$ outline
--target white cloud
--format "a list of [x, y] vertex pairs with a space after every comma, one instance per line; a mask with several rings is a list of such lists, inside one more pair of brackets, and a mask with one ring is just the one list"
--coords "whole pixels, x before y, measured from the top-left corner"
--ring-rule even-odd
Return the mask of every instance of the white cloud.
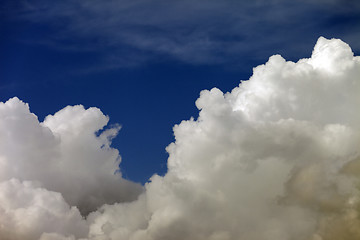
[[1, 239], [7, 240], [14, 239], [22, 240], [27, 239], [36, 239], [48, 233], [54, 233], [79, 237], [86, 236], [88, 231], [88, 227], [85, 221], [76, 207], [70, 207], [63, 198], [60, 193], [48, 191], [47, 189], [37, 187], [34, 183], [27, 181], [21, 182], [16, 179], [9, 179], [11, 180], [0, 182], [0, 233]]
[[110, 128], [97, 137], [94, 132], [102, 129], [108, 122], [108, 118], [97, 108], [90, 108], [86, 110], [81, 106], [67, 107], [53, 115], [47, 116], [43, 123], [39, 123], [36, 116], [29, 111], [29, 107], [18, 99], [14, 98], [0, 105], [0, 181], [5, 181], [14, 178], [39, 182], [40, 186], [52, 191], [61, 192], [69, 204], [78, 206], [81, 211], [86, 212], [93, 210], [105, 203], [113, 203], [119, 201], [127, 201], [134, 200], [141, 191], [141, 186], [127, 181], [121, 178], [121, 174], [118, 170], [118, 165], [121, 161], [117, 150], [110, 147], [111, 138], [118, 133], [119, 127]]
[[[0, 149], [1, 169], [9, 169], [2, 172], [2, 190], [13, 184], [12, 192], [1, 191], [0, 206], [7, 212], [6, 219], [14, 219], [12, 212], [21, 208], [30, 209], [40, 203], [51, 213], [61, 212], [56, 219], [65, 219], [70, 215], [73, 222], [84, 228], [68, 229], [67, 225], [60, 229], [45, 225], [35, 226], [25, 230], [47, 240], [84, 238], [94, 240], [170, 240], [230, 240], [241, 239], [264, 240], [311, 240], [360, 239], [359, 209], [360, 137], [360, 113], [356, 110], [360, 103], [360, 57], [354, 57], [348, 45], [339, 40], [320, 38], [310, 59], [300, 59], [297, 63], [285, 61], [280, 55], [272, 56], [266, 64], [256, 67], [250, 80], [243, 82], [230, 93], [223, 94], [220, 90], [203, 91], [196, 103], [200, 111], [199, 118], [185, 121], [174, 127], [176, 141], [168, 146], [168, 172], [163, 178], [155, 174], [136, 201], [104, 205], [100, 209], [89, 214], [85, 226], [76, 209], [68, 207], [82, 201], [89, 193], [98, 196], [98, 191], [106, 193], [117, 185], [103, 183], [110, 180], [105, 176], [118, 156], [117, 152], [109, 147], [109, 142], [106, 137], [96, 137], [93, 133], [104, 126], [108, 119], [97, 109], [84, 110], [81, 106], [67, 107], [39, 124], [35, 116], [29, 113], [28, 107], [17, 99], [13, 99], [0, 106], [1, 135], [2, 144], [11, 143]], [[64, 162], [65, 166], [56, 165], [59, 172], [73, 179], [71, 188], [58, 183], [59, 177], [48, 182], [48, 173], [54, 174], [53, 164], [46, 161], [59, 163]], [[90, 183], [98, 186], [78, 188], [87, 184], [74, 169], [88, 171], [100, 177]], [[54, 210], [47, 202], [36, 201], [27, 205], [20, 200], [25, 188], [29, 188], [30, 199], [49, 199], [54, 202]], [[17, 230], [11, 227], [1, 229], [1, 234], [13, 240]], [[95, 163], [98, 158], [111, 160], [104, 170], [101, 165]], [[45, 158], [48, 171], [40, 172], [37, 167], [45, 163]], [[18, 174], [17, 169], [30, 169], [25, 175]], [[0, 215], [0, 225], [7, 221]], [[75, 194], [78, 198], [65, 197], [70, 194]], [[89, 233], [78, 233], [79, 229], [84, 229]], [[66, 172], [66, 165], [72, 169]], [[128, 190], [129, 182], [123, 189]], [[40, 214], [39, 223], [43, 220]], [[26, 222], [26, 214], [22, 219]]]

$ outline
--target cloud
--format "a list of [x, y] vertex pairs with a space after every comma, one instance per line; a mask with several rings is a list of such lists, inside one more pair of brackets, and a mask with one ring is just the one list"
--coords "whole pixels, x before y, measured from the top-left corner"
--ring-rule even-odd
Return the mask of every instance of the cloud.
[[[71, 199], [65, 195], [69, 191], [87, 199], [87, 194], [113, 190], [115, 185], [102, 184], [87, 191], [86, 182], [78, 181], [84, 194], [78, 192], [77, 179], [73, 180], [71, 186], [57, 189], [50, 183], [53, 172], [48, 176], [27, 166], [35, 174], [16, 175], [17, 159], [25, 158], [35, 168], [41, 165], [41, 159], [52, 159], [65, 153], [73, 156], [69, 171], [57, 167], [62, 174], [78, 176], [79, 172], [72, 172], [78, 160], [84, 170], [88, 168], [84, 160], [91, 156], [97, 159], [113, 159], [114, 153], [106, 140], [115, 130], [103, 137], [92, 134], [107, 123], [107, 118], [97, 109], [84, 110], [81, 106], [67, 107], [39, 124], [35, 116], [28, 111], [28, 106], [15, 98], [0, 106], [1, 130], [1, 139], [11, 138], [12, 144], [1, 149], [1, 168], [11, 169], [0, 185], [0, 211], [7, 213], [0, 216], [0, 226], [10, 226], [0, 228], [0, 236], [10, 239], [19, 239], [26, 233], [34, 239], [40, 239], [137, 240], [185, 239], [190, 240], [233, 240], [237, 239], [270, 240], [311, 240], [360, 239], [359, 209], [360, 139], [360, 113], [356, 110], [360, 103], [359, 91], [360, 57], [355, 57], [347, 44], [337, 39], [330, 40], [320, 37], [310, 58], [296, 62], [287, 61], [279, 55], [272, 56], [267, 63], [254, 68], [253, 76], [228, 93], [224, 93], [217, 89], [202, 91], [196, 104], [199, 109], [199, 117], [182, 122], [174, 127], [175, 141], [168, 146], [168, 173], [163, 177], [154, 175], [136, 200], [129, 202], [109, 203], [81, 218]], [[89, 171], [94, 170], [93, 174], [102, 171], [102, 166], [89, 161]], [[44, 214], [56, 224], [43, 225], [38, 223], [44, 221]], [[15, 227], [16, 218], [23, 220], [22, 231]], [[24, 203], [22, 195], [35, 200]], [[63, 147], [49, 152], [63, 141]], [[40, 153], [39, 148], [47, 149], [44, 153]], [[38, 221], [26, 221], [37, 217]]]
[[42, 235], [45, 240], [48, 232], [57, 232], [58, 236], [71, 234], [76, 237], [86, 236], [88, 231], [88, 227], [85, 221], [76, 207], [70, 207], [65, 201], [60, 193], [49, 191], [43, 188], [39, 188], [35, 183], [27, 181], [22, 182], [16, 179], [11, 179], [0, 183], [0, 233], [1, 239], [7, 240], [16, 239], [39, 239]]
[[[98, 58], [105, 62], [104, 67], [114, 68], [138, 65], [150, 61], [155, 62], [165, 58], [192, 64], [198, 64], [241, 65], [246, 64], [241, 58], [253, 60], [262, 60], [275, 52], [284, 53], [291, 57], [298, 56], [304, 56], [318, 34], [343, 37], [357, 45], [356, 39], [359, 5], [352, 1], [294, 1], [290, 2], [281, 0], [265, 1], [193, 1], [187, 0], [181, 1], [143, 0], [129, 1], [125, 0], [115, 1], [54, 1], [50, 2], [39, 0], [30, 2], [24, 1], [21, 8], [17, 4], [12, 8], [14, 12], [11, 16], [16, 16], [25, 22], [48, 27], [53, 30], [40, 39], [35, 38], [22, 40], [48, 45], [54, 48], [66, 50], [95, 52], [99, 54]], [[350, 25], [339, 18], [334, 25], [333, 19], [345, 15], [353, 18]]]
[[110, 147], [111, 140], [117, 133], [120, 127], [116, 126], [105, 130], [98, 136], [94, 133], [104, 128], [109, 119], [96, 108], [90, 108], [86, 110], [81, 105], [65, 108], [53, 115], [47, 116], [44, 122], [40, 123], [35, 115], [30, 113], [28, 105], [13, 97], [5, 103], [0, 103], [0, 181], [6, 181], [14, 178], [22, 180], [39, 182], [39, 186], [52, 191], [61, 192], [68, 203], [77, 206], [83, 212], [91, 211], [105, 203], [134, 200], [142, 190], [141, 186], [123, 179], [118, 168], [120, 157], [117, 150]]

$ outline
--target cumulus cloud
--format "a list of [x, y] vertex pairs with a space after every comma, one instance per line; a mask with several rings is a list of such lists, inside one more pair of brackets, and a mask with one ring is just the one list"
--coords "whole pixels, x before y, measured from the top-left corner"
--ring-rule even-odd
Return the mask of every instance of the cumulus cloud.
[[103, 131], [97, 137], [95, 133], [103, 128], [109, 120], [98, 108], [90, 108], [86, 110], [81, 106], [67, 107], [53, 115], [47, 116], [44, 122], [40, 123], [35, 115], [30, 113], [28, 105], [15, 98], [13, 98], [4, 103], [0, 103], [0, 181], [5, 181], [14, 178], [24, 181], [36, 181], [40, 186], [52, 191], [60, 192], [69, 204], [77, 206], [84, 213], [95, 209], [105, 203], [134, 200], [142, 190], [141, 186], [123, 179], [118, 168], [120, 157], [118, 151], [110, 147], [111, 139], [118, 133], [119, 125]]
[[43, 188], [36, 186], [37, 184], [27, 181], [22, 182], [16, 179], [9, 179], [11, 180], [0, 182], [0, 233], [1, 239], [7, 240], [16, 239], [42, 239], [46, 239], [48, 233], [57, 234], [60, 236], [70, 234], [77, 237], [86, 236], [88, 229], [86, 222], [82, 217], [80, 213], [76, 207], [70, 207], [65, 201], [60, 193], [49, 191]]
[[[82, 206], [92, 195], [96, 200], [114, 190], [113, 179], [118, 175], [104, 174], [115, 170], [114, 163], [119, 153], [109, 147], [109, 137], [115, 136], [116, 128], [99, 136], [93, 134], [107, 123], [107, 118], [97, 109], [84, 109], [80, 106], [68, 107], [39, 123], [34, 115], [29, 112], [28, 106], [17, 99], [12, 99], [0, 106], [1, 135], [2, 147], [0, 153], [1, 173], [0, 196], [0, 220], [0, 235], [8, 239], [22, 239], [25, 233], [29, 239], [53, 240], [62, 239], [115, 240], [119, 239], [136, 240], [210, 240], [230, 240], [241, 239], [264, 240], [311, 240], [360, 239], [359, 207], [360, 141], [360, 112], [356, 110], [360, 103], [360, 57], [355, 57], [347, 44], [337, 39], [330, 40], [320, 37], [310, 58], [293, 62], [287, 61], [278, 55], [272, 56], [266, 64], [254, 68], [253, 76], [228, 93], [224, 93], [217, 89], [202, 91], [196, 104], [200, 111], [198, 118], [184, 121], [174, 127], [175, 142], [168, 146], [168, 171], [164, 178], [155, 174], [135, 201], [112, 203], [113, 197], [104, 197], [101, 202], [107, 203], [83, 218], [75, 206]], [[121, 193], [131, 190], [134, 185], [118, 178]], [[88, 187], [87, 170], [97, 176]], [[108, 164], [97, 164], [97, 159], [111, 159]], [[62, 175], [72, 179], [71, 185], [67, 185]], [[43, 164], [48, 170], [42, 172], [37, 169]], [[46, 219], [52, 219], [46, 224], [40, 224]]]

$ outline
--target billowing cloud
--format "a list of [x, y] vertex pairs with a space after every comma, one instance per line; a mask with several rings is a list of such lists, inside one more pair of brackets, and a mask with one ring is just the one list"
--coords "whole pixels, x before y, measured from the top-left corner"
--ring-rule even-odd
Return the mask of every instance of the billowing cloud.
[[43, 188], [38, 187], [35, 183], [27, 181], [21, 182], [16, 179], [9, 179], [11, 180], [0, 182], [0, 233], [1, 239], [7, 240], [16, 239], [39, 239], [39, 237], [44, 236], [48, 233], [56, 232], [60, 236], [70, 234], [77, 237], [86, 236], [88, 231], [88, 227], [85, 221], [76, 207], [70, 207], [65, 201], [60, 193], [49, 191]]
[[[29, 112], [27, 105], [14, 98], [0, 106], [2, 147], [0, 153], [2, 176], [0, 187], [0, 216], [0, 235], [8, 239], [23, 239], [24, 233], [31, 239], [52, 240], [63, 239], [114, 240], [120, 239], [131, 240], [232, 240], [241, 239], [264, 240], [311, 240], [360, 239], [359, 207], [360, 141], [360, 112], [356, 110], [360, 103], [360, 58], [354, 56], [349, 46], [340, 40], [334, 39], [329, 40], [320, 37], [310, 58], [293, 62], [287, 61], [278, 55], [272, 56], [266, 64], [254, 68], [253, 76], [228, 93], [224, 93], [217, 89], [202, 92], [196, 104], [200, 111], [198, 118], [184, 121], [174, 127], [175, 142], [168, 146], [168, 171], [164, 178], [155, 174], [135, 201], [111, 203], [116, 197], [106, 195], [117, 186], [113, 179], [118, 175], [104, 174], [116, 170], [113, 163], [118, 157], [117, 151], [109, 147], [110, 140], [117, 130], [112, 128], [99, 136], [94, 134], [106, 124], [107, 118], [96, 108], [85, 110], [80, 106], [68, 107], [39, 123], [34, 115]], [[106, 204], [82, 218], [75, 206], [86, 206], [89, 196], [104, 196], [103, 200]], [[119, 192], [124, 193], [131, 190], [134, 186], [118, 177]], [[96, 176], [89, 185], [87, 170]], [[103, 161], [107, 159], [108, 164], [97, 164], [99, 159]], [[39, 171], [41, 165], [47, 166], [47, 170]], [[39, 224], [46, 219], [52, 219], [46, 224]], [[67, 186], [65, 178], [73, 179]]]
[[13, 97], [5, 103], [0, 103], [0, 181], [5, 181], [14, 178], [24, 181], [36, 181], [40, 186], [52, 191], [60, 192], [69, 204], [77, 206], [81, 211], [86, 212], [93, 210], [105, 203], [134, 200], [141, 191], [141, 186], [123, 179], [118, 168], [120, 157], [118, 151], [110, 147], [111, 139], [118, 133], [119, 125], [109, 128], [96, 135], [108, 122], [108, 118], [98, 108], [91, 108], [86, 110], [81, 106], [67, 107], [53, 115], [47, 116], [44, 122], [40, 123], [35, 115], [30, 113], [28, 105]]

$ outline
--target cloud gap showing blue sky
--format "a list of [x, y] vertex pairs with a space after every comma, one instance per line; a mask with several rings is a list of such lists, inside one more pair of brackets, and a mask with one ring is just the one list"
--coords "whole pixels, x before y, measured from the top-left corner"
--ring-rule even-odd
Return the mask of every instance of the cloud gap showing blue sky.
[[110, 120], [97, 108], [85, 109], [82, 105], [68, 106], [40, 122], [35, 114], [30, 112], [29, 105], [15, 97], [0, 105], [0, 236], [5, 239], [75, 240], [128, 239], [149, 240], [154, 239], [216, 239], [220, 240], [241, 239], [290, 239], [309, 240], [356, 239], [360, 237], [358, 216], [359, 212], [360, 113], [354, 110], [360, 105], [360, 59], [354, 55], [348, 44], [338, 39], [326, 39], [320, 36], [310, 58], [301, 59], [297, 62], [287, 61], [279, 55], [273, 55], [265, 64], [257, 66], [249, 80], [241, 83], [230, 92], [224, 93], [216, 88], [202, 91], [196, 103], [200, 116], [196, 119], [192, 118], [174, 126], [175, 141], [168, 145], [168, 172], [163, 176], [154, 174], [144, 186], [123, 179], [118, 166], [121, 160], [118, 151], [109, 145], [120, 129], [117, 124], [98, 133]]
[[[125, 159], [131, 159], [132, 164], [127, 165], [126, 177], [144, 183], [154, 173], [165, 174], [167, 153], [163, 150], [173, 139], [171, 132], [172, 126], [182, 120], [197, 116], [197, 110], [193, 103], [201, 90], [217, 87], [225, 92], [230, 90], [241, 80], [249, 79], [253, 67], [265, 62], [269, 56], [277, 53], [292, 61], [309, 56], [309, 52], [319, 36], [340, 38], [351, 45], [355, 54], [359, 54], [359, 5], [357, 1], [281, 1], [159, 1], [127, 0], [99, 1], [22, 1], [3, 1], [0, 5], [0, 77], [1, 101], [16, 96], [30, 104], [41, 120], [48, 114], [69, 105], [82, 104], [87, 107], [97, 106], [110, 115], [112, 123], [119, 123], [124, 127], [113, 145], [120, 149]], [[143, 164], [144, 168], [139, 170], [138, 166]], [[149, 119], [141, 121], [144, 116]]]

